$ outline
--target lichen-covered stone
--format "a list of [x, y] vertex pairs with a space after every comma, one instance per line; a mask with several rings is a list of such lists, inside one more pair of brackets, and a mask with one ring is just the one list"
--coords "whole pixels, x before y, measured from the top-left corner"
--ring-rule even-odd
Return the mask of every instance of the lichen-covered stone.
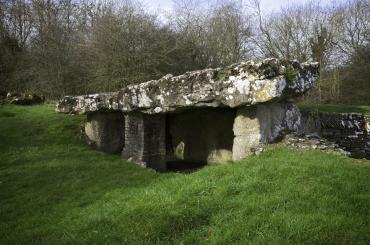
[[[93, 115], [120, 113], [125, 114], [124, 126], [124, 144], [122, 152], [123, 157], [133, 160], [140, 165], [165, 172], [167, 164], [179, 161], [185, 164], [191, 163], [215, 163], [241, 159], [259, 152], [263, 149], [262, 145], [274, 142], [285, 134], [298, 129], [300, 122], [300, 113], [296, 106], [289, 101], [293, 98], [301, 95], [312, 87], [319, 74], [319, 63], [299, 63], [295, 61], [289, 61], [283, 62], [276, 59], [267, 59], [260, 62], [249, 61], [236, 64], [223, 68], [201, 70], [188, 72], [179, 76], [166, 75], [160, 79], [128, 86], [117, 92], [78, 96], [66, 96], [58, 104], [56, 108], [57, 112], [87, 114], [89, 119]], [[110, 138], [98, 133], [110, 134], [110, 129], [101, 131], [99, 125], [107, 125], [103, 118], [97, 117], [92, 121], [96, 124], [87, 123], [87, 134], [91, 139]]]
[[[63, 98], [57, 106], [56, 111], [70, 113], [83, 113], [101, 110], [120, 110], [124, 112], [139, 111], [150, 114], [171, 112], [181, 110], [185, 108], [204, 107], [237, 107], [254, 105], [271, 101], [277, 101], [295, 97], [301, 95], [312, 87], [319, 74], [319, 63], [299, 63], [295, 61], [283, 62], [276, 59], [267, 59], [260, 62], [249, 61], [235, 64], [224, 68], [208, 69], [188, 72], [179, 76], [167, 75], [158, 80], [154, 80], [134, 85], [130, 85], [115, 93], [109, 93]], [[288, 76], [286, 72], [288, 66], [295, 71]]]
[[124, 143], [124, 118], [122, 112], [95, 112], [87, 114], [87, 120], [84, 129], [86, 137], [87, 143], [97, 149], [109, 153], [121, 153]]
[[299, 129], [301, 122], [301, 115], [298, 107], [294, 104], [287, 102], [281, 103], [274, 103], [262, 104], [257, 106], [257, 116], [260, 126], [261, 137], [260, 138], [260, 143], [271, 143], [282, 137], [286, 133], [296, 131]]
[[339, 145], [319, 136], [316, 134], [310, 134], [306, 135], [302, 134], [293, 133], [285, 135], [281, 141], [268, 147], [283, 146], [293, 149], [301, 151], [310, 150], [319, 150], [323, 152], [339, 155], [349, 156], [351, 153], [344, 150]]
[[348, 152], [353, 157], [370, 159], [370, 118], [360, 113], [335, 113], [311, 111], [302, 111], [302, 124], [298, 131], [302, 134], [311, 134], [315, 133], [328, 140], [335, 143], [344, 150]]
[[82, 114], [91, 112], [102, 111], [109, 111], [113, 110], [117, 111], [119, 110], [117, 92], [113, 92], [111, 93], [104, 93], [87, 95], [75, 96], [66, 96], [62, 99], [59, 102], [56, 106], [56, 111], [64, 113], [78, 113]]
[[243, 107], [238, 109], [233, 128], [234, 134], [235, 136], [233, 146], [233, 160], [238, 160], [255, 154], [261, 150], [263, 144], [272, 143], [287, 133], [297, 131], [300, 125], [301, 119], [299, 109], [294, 104], [287, 102], [282, 103], [271, 103], [259, 105], [252, 107]]

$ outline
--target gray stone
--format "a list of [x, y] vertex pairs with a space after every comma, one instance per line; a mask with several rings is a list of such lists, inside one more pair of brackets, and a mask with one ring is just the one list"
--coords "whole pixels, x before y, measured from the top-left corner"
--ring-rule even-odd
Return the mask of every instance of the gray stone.
[[285, 103], [271, 103], [258, 105], [255, 107], [247, 107], [239, 108], [234, 122], [233, 130], [235, 136], [233, 146], [233, 160], [239, 160], [255, 154], [261, 151], [261, 145], [274, 142], [283, 136], [284, 134], [298, 130], [300, 123], [300, 113], [298, 108], [292, 103], [287, 102]]
[[[139, 111], [150, 114], [163, 113], [182, 110], [186, 108], [203, 107], [229, 107], [234, 108], [244, 106], [249, 106], [269, 102], [283, 100], [300, 96], [312, 87], [319, 74], [319, 63], [299, 63], [295, 61], [283, 62], [276, 59], [267, 59], [260, 62], [249, 61], [236, 64], [224, 68], [208, 69], [188, 72], [179, 76], [167, 75], [158, 80], [154, 80], [134, 85], [130, 85], [117, 92], [73, 97], [67, 96], [58, 103], [56, 110], [65, 113], [83, 113], [101, 110], [120, 110], [124, 112]], [[290, 75], [286, 74], [288, 66], [294, 71]]]
[[144, 167], [148, 167], [160, 171], [166, 171], [166, 116], [162, 114], [158, 115], [150, 115], [138, 112], [134, 112], [129, 114], [125, 115], [125, 145], [122, 152], [123, 157], [134, 161], [138, 164]]
[[296, 131], [299, 129], [301, 122], [301, 115], [299, 110], [297, 106], [292, 103], [287, 102], [283, 103], [274, 103], [262, 104], [257, 106], [257, 117], [260, 124], [260, 130], [261, 134], [260, 143], [271, 143], [282, 137], [286, 133]]
[[[134, 161], [142, 166], [152, 168], [158, 171], [165, 171], [167, 163], [179, 161], [183, 163], [216, 163], [240, 159], [262, 152], [264, 144], [275, 142], [285, 134], [298, 129], [300, 122], [300, 113], [296, 106], [290, 102], [294, 98], [303, 94], [312, 87], [319, 74], [319, 63], [299, 63], [295, 61], [282, 62], [276, 59], [267, 59], [260, 62], [247, 61], [222, 68], [191, 71], [179, 76], [166, 75], [160, 79], [128, 86], [117, 92], [78, 96], [66, 96], [57, 104], [56, 111], [66, 113], [75, 113], [88, 114], [88, 122], [86, 126], [86, 133], [91, 141], [95, 142], [97, 148], [106, 151], [109, 143], [104, 139], [113, 139], [120, 144], [108, 148], [118, 150], [124, 142], [122, 153], [123, 157]], [[110, 118], [113, 113], [123, 113], [125, 118]], [[118, 125], [124, 125], [123, 133], [116, 131]], [[112, 120], [116, 120], [112, 126], [107, 123]], [[117, 140], [114, 136], [122, 138]]]
[[66, 96], [57, 103], [56, 108], [56, 112], [67, 113], [76, 113], [83, 114], [91, 112], [102, 111], [115, 111], [119, 110], [118, 105], [118, 92], [113, 92], [111, 93], [104, 93], [87, 95], [77, 96]]
[[239, 160], [247, 157], [254, 154], [255, 151], [259, 146], [261, 138], [261, 132], [260, 123], [257, 117], [257, 111], [256, 107], [245, 107], [237, 110], [237, 112], [233, 127], [235, 138], [234, 138], [232, 151], [233, 155], [233, 160]]
[[95, 112], [87, 114], [87, 121], [85, 124], [85, 128], [84, 130], [89, 144], [98, 149], [108, 153], [121, 153], [124, 143], [124, 120], [122, 112]]
[[337, 144], [340, 148], [349, 153], [353, 157], [370, 159], [370, 134], [369, 132], [370, 118], [360, 113], [333, 113], [313, 111], [302, 111], [302, 123], [299, 129], [300, 134], [309, 134], [315, 133], [329, 141]]
[[350, 152], [343, 150], [339, 145], [329, 141], [317, 135], [318, 134], [305, 135], [294, 133], [290, 134], [286, 134], [281, 141], [276, 144], [271, 145], [272, 147], [276, 146], [284, 146], [293, 149], [297, 150], [302, 151], [310, 149], [316, 149], [328, 153], [339, 155], [349, 156]]

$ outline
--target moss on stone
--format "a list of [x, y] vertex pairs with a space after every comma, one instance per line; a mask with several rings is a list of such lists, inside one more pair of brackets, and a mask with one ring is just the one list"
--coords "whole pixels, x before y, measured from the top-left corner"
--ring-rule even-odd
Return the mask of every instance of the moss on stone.
[[297, 77], [297, 73], [293, 66], [289, 64], [286, 69], [285, 76], [286, 79], [288, 83], [289, 83], [293, 82], [296, 78]]

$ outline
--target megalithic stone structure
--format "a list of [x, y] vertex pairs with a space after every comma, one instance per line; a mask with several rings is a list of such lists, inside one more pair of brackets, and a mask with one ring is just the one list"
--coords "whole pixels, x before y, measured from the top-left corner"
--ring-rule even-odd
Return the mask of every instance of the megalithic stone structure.
[[[241, 159], [253, 154], [260, 146], [274, 141], [287, 132], [297, 130], [300, 123], [300, 114], [298, 108], [292, 103], [293, 99], [302, 95], [312, 87], [319, 74], [319, 64], [315, 62], [298, 63], [297, 61], [281, 61], [277, 59], [266, 59], [259, 62], [248, 61], [221, 68], [191, 71], [179, 76], [166, 75], [160, 79], [127, 86], [116, 92], [64, 97], [56, 106], [56, 112], [89, 114], [87, 125], [95, 125], [94, 128], [87, 128], [89, 140], [99, 149], [109, 152], [121, 151], [123, 156], [131, 159], [141, 165], [165, 172], [167, 163], [172, 161], [199, 162], [207, 163]], [[108, 113], [115, 113], [112, 120], [103, 117]], [[102, 128], [104, 132], [90, 132]], [[105, 142], [110, 142], [109, 151]]]

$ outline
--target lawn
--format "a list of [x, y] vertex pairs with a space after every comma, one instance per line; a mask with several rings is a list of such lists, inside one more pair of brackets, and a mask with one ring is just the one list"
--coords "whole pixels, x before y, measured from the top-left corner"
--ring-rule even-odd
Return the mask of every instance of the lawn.
[[317, 111], [322, 112], [346, 113], [356, 112], [357, 113], [361, 113], [366, 115], [370, 115], [370, 106], [362, 105], [344, 105], [324, 104], [309, 104], [307, 105], [303, 104], [299, 106], [301, 110]]
[[314, 151], [301, 153], [283, 148], [272, 149], [259, 156], [237, 162], [207, 167], [190, 174], [169, 173], [161, 174], [139, 167], [122, 159], [117, 155], [108, 155], [91, 149], [78, 140], [78, 128], [83, 116], [70, 116], [54, 113], [50, 105], [28, 107], [12, 106], [0, 106], [0, 244], [73, 244], [77, 243], [96, 244], [245, 244], [291, 244], [304, 243], [327, 244], [370, 244], [370, 166], [368, 162]]

